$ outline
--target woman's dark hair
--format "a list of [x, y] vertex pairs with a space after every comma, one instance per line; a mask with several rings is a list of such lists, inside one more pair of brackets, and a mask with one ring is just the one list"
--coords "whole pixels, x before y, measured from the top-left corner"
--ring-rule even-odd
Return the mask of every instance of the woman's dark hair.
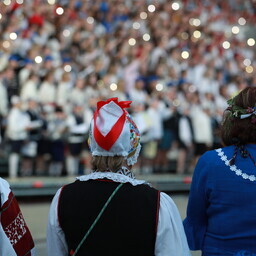
[[248, 87], [243, 90], [236, 96], [233, 98], [232, 103], [224, 112], [223, 120], [220, 133], [222, 141], [225, 146], [234, 145], [238, 144], [243, 145], [250, 143], [256, 143], [256, 123], [253, 121], [256, 120], [256, 115], [253, 114], [249, 117], [242, 119], [239, 116], [237, 117], [234, 116], [234, 106], [243, 109], [254, 108], [256, 105], [256, 88], [252, 87]]

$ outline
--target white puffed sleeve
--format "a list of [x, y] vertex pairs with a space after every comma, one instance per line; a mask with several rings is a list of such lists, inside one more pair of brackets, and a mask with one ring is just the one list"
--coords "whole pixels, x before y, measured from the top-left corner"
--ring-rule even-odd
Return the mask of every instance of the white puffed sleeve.
[[184, 230], [181, 218], [178, 210], [175, 204], [171, 198], [165, 193], [161, 192], [160, 195], [160, 202], [159, 217], [157, 235], [155, 249], [155, 255], [158, 256], [191, 256]]
[[68, 247], [66, 243], [64, 233], [59, 224], [58, 217], [58, 204], [59, 198], [62, 188], [57, 191], [57, 192], [54, 197], [51, 204], [48, 218], [47, 235], [47, 246], [48, 256], [57, 256], [55, 255], [62, 256], [67, 256], [69, 255], [68, 251]]

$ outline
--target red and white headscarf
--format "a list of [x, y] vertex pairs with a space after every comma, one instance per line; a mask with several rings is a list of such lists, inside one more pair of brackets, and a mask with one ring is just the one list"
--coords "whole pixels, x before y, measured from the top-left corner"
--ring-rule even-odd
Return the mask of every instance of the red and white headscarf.
[[34, 242], [21, 212], [18, 204], [9, 186], [8, 182], [0, 178], [0, 197], [1, 201], [0, 206], [0, 256], [34, 256], [35, 254]]
[[136, 125], [133, 121], [131, 117], [125, 109], [130, 107], [131, 101], [118, 101], [118, 98], [112, 98], [105, 101], [101, 101], [97, 103], [97, 108], [94, 114], [94, 117], [91, 123], [89, 142], [90, 148], [93, 156], [124, 156], [127, 160], [127, 165], [132, 165], [136, 163], [141, 148], [140, 141], [140, 134], [138, 129]]

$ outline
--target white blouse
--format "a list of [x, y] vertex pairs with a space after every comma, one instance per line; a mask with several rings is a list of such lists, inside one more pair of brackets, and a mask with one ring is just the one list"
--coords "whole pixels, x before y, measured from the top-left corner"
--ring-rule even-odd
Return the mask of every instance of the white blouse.
[[[188, 246], [182, 222], [180, 215], [176, 206], [172, 199], [165, 193], [161, 192], [160, 195], [160, 205], [158, 225], [157, 235], [155, 247], [155, 256], [191, 256]], [[47, 242], [48, 256], [68, 256], [68, 247], [65, 238], [64, 233], [59, 224], [58, 217], [58, 212], [57, 212], [60, 193], [62, 188], [60, 188], [54, 197], [50, 208], [48, 221], [47, 232]], [[84, 181], [92, 179], [108, 178], [116, 182], [124, 183], [128, 182], [135, 186], [145, 183], [147, 182], [139, 180], [117, 173], [94, 173], [87, 175], [82, 176], [77, 178], [79, 180]]]

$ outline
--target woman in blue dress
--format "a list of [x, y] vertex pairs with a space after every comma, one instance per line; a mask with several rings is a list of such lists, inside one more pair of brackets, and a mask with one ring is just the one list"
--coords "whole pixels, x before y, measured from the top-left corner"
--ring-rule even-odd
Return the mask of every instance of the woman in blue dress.
[[203, 256], [256, 256], [256, 146], [256, 88], [248, 87], [242, 91], [235, 97], [228, 101], [229, 106], [225, 111], [222, 125], [221, 136], [224, 147], [216, 150], [209, 151], [202, 155], [196, 166], [192, 182], [187, 211], [187, 216], [184, 221], [184, 225], [189, 245], [191, 250], [201, 250]]

